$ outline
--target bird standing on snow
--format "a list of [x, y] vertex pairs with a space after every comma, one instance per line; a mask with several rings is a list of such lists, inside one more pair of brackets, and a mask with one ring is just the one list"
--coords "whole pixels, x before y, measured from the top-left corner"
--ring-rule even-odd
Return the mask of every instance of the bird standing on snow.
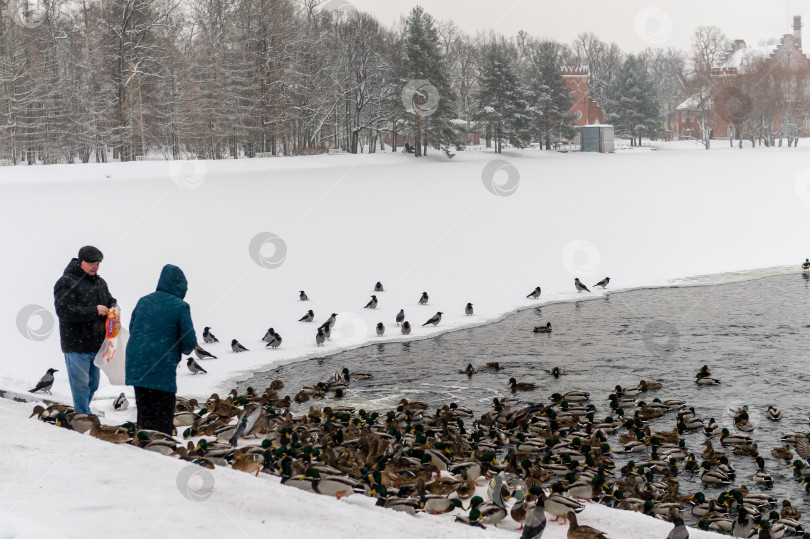
[[262, 340], [267, 343], [271, 342], [274, 338], [274, 328], [270, 327], [267, 331], [265, 335]]
[[582, 284], [578, 278], [575, 278], [575, 283], [574, 283], [577, 290], [579, 292], [583, 291], [590, 292], [590, 290], [583, 284]]
[[808, 272], [810, 272], [810, 259], [806, 259], [805, 263], [802, 264], [802, 267], [803, 271]]
[[468, 302], [465, 308], [465, 314], [469, 316], [473, 315], [473, 304]]
[[314, 319], [314, 314], [313, 310], [309, 310], [303, 317], [298, 320], [301, 322], [312, 322]]
[[34, 393], [39, 391], [46, 392], [50, 394], [54, 382], [54, 378], [53, 373], [59, 371], [55, 369], [49, 368], [46, 373], [40, 380], [37, 384], [33, 389], [29, 390], [30, 393]]
[[305, 291], [301, 290], [299, 293], [299, 299], [302, 301], [307, 301], [308, 299], [308, 297]]
[[119, 396], [114, 400], [112, 405], [114, 410], [119, 411], [127, 410], [129, 407], [129, 402], [126, 397], [125, 393], [121, 392]]
[[428, 296], [427, 292], [423, 292], [421, 297], [420, 298], [418, 303], [423, 305], [428, 303], [429, 296]]
[[211, 327], [205, 327], [203, 333], [203, 339], [205, 343], [210, 344], [215, 342], [219, 342], [218, 340], [214, 335], [214, 334], [210, 332]]
[[199, 373], [207, 373], [207, 371], [200, 366], [194, 359], [193, 357], [189, 356], [187, 360], [187, 367], [190, 372], [195, 375]]
[[266, 347], [270, 347], [274, 349], [277, 349], [280, 345], [282, 341], [280, 334], [274, 332], [272, 338], [266, 345]]
[[196, 345], [194, 349], [194, 353], [196, 354], [198, 359], [207, 359], [205, 358], [217, 359], [217, 357], [211, 354], [198, 345]]
[[399, 325], [404, 321], [405, 317], [404, 309], [401, 309], [399, 313], [398, 313], [396, 317], [396, 321], [397, 325]]
[[375, 284], [374, 291], [377, 292], [383, 292], [384, 290], [383, 285], [379, 281]]
[[538, 286], [528, 295], [527, 294], [526, 298], [538, 299], [540, 297], [541, 293], [541, 287]]
[[570, 523], [569, 526], [568, 537], [572, 539], [607, 539], [603, 532], [592, 527], [578, 524], [575, 512], [571, 511], [568, 514], [568, 518]]
[[604, 289], [609, 283], [610, 282], [610, 278], [608, 277], [606, 277], [595, 285], [593, 286], [600, 286]]
[[249, 350], [243, 346], [235, 339], [233, 339], [231, 343], [231, 345], [233, 352], [237, 353], [247, 351]]
[[366, 308], [375, 309], [378, 303], [378, 301], [375, 294], [371, 296], [372, 299], [366, 304], [364, 308]]
[[318, 328], [318, 331], [316, 337], [316, 345], [320, 347], [324, 344], [326, 338], [323, 332], [323, 328]]
[[523, 527], [523, 531], [521, 535], [521, 539], [540, 539], [544, 532], [546, 525], [546, 520], [544, 504], [545, 502], [545, 495], [540, 495], [537, 500], [537, 504], [527, 513]]
[[323, 325], [328, 327], [330, 329], [335, 325], [337, 313], [332, 313], [330, 317]]
[[441, 320], [443, 312], [438, 312], [421, 326], [423, 326], [423, 327], [429, 324], [433, 324], [435, 327]]
[[384, 334], [385, 330], [384, 324], [381, 322], [379, 322], [376, 326], [376, 332], [378, 336], [382, 336]]
[[404, 321], [401, 327], [401, 333], [404, 335], [409, 335], [411, 332], [411, 326], [409, 322], [408, 321]]

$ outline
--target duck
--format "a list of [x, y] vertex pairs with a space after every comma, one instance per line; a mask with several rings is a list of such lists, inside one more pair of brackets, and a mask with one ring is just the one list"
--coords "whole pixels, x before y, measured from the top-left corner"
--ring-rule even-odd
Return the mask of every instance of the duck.
[[550, 396], [550, 400], [557, 402], [567, 401], [570, 402], [581, 402], [588, 401], [590, 396], [589, 392], [583, 391], [570, 391], [564, 394], [555, 393]]
[[113, 443], [125, 443], [130, 442], [133, 438], [129, 431], [123, 427], [111, 426], [102, 426], [98, 417], [94, 414], [90, 414], [79, 420], [91, 423], [90, 434], [92, 436]]
[[799, 520], [801, 516], [801, 512], [791, 504], [789, 500], [786, 499], [782, 501], [782, 507], [779, 516], [784, 519], [790, 519]]
[[628, 388], [624, 388], [617, 384], [614, 388], [613, 393], [620, 397], [633, 397], [639, 395], [642, 391], [640, 387]]
[[703, 428], [704, 434], [706, 437], [710, 437], [714, 435], [719, 426], [714, 417], [709, 419], [708, 423], [705, 424]]
[[563, 486], [558, 482], [552, 485], [552, 492], [547, 498], [545, 502], [545, 511], [555, 516], [552, 521], [557, 522], [562, 516], [564, 524], [569, 517], [569, 513], [573, 512], [578, 513], [584, 510], [584, 505], [574, 499], [563, 494]]
[[636, 404], [634, 398], [630, 397], [621, 397], [615, 393], [611, 393], [608, 398], [610, 402], [610, 409], [625, 408], [634, 408]]
[[603, 475], [595, 475], [591, 481], [581, 480], [571, 484], [566, 491], [567, 495], [577, 499], [593, 500], [600, 497], [605, 487], [605, 479]]
[[728, 476], [722, 472], [711, 468], [711, 464], [707, 461], [705, 461], [700, 465], [705, 471], [701, 474], [700, 479], [704, 483], [716, 486], [721, 485], [730, 484], [730, 480]]
[[92, 428], [92, 424], [87, 421], [83, 421], [87, 416], [87, 414], [72, 412], [67, 413], [63, 412], [60, 412], [56, 417], [56, 425], [58, 426], [67, 428], [83, 434]]
[[493, 503], [485, 503], [482, 497], [476, 496], [472, 498], [472, 499], [469, 507], [478, 511], [478, 518], [485, 524], [489, 524], [496, 525], [507, 516], [507, 512], [505, 508], [500, 505]]
[[712, 385], [720, 385], [721, 381], [706, 375], [700, 374], [696, 375], [695, 384], [703, 386]]
[[488, 362], [485, 364], [485, 368], [497, 371], [501, 369], [499, 362]]
[[710, 440], [706, 440], [702, 445], [707, 446], [702, 455], [704, 460], [708, 461], [712, 464], [716, 464], [719, 463], [721, 458], [726, 456], [725, 452], [720, 452], [715, 450]]
[[756, 443], [749, 445], [737, 445], [732, 448], [732, 454], [739, 456], [746, 456], [755, 457], [759, 456], [758, 447]]
[[508, 385], [512, 391], [530, 391], [536, 389], [537, 385], [533, 383], [523, 382], [517, 382], [515, 378], [513, 377], [509, 379]]
[[791, 450], [789, 445], [787, 445], [783, 447], [777, 447], [772, 450], [771, 453], [775, 458], [782, 459], [790, 462], [793, 458], [793, 454]]
[[551, 333], [552, 331], [551, 323], [547, 322], [546, 326], [535, 326], [533, 330], [534, 333]]
[[765, 486], [765, 488], [773, 488], [773, 478], [769, 473], [765, 471], [765, 460], [761, 457], [757, 457], [755, 460], [759, 468], [754, 474], [754, 483]]
[[723, 428], [721, 432], [721, 436], [720, 440], [722, 445], [749, 445], [753, 443], [753, 441], [749, 436], [740, 434], [731, 434], [727, 428]]
[[734, 424], [736, 429], [745, 432], [751, 432], [755, 429], [755, 425], [750, 422], [750, 417], [747, 411], [744, 411], [734, 418]]
[[550, 370], [550, 374], [555, 378], [559, 378], [560, 376], [564, 374], [563, 368], [558, 366], [555, 366]]
[[578, 524], [576, 513], [572, 511], [568, 513], [568, 519], [570, 520], [570, 524], [567, 536], [568, 539], [607, 539], [603, 532], [592, 527]]
[[794, 477], [798, 477], [807, 478], [810, 474], [810, 467], [803, 461], [798, 459], [788, 466], [794, 468]]
[[403, 407], [404, 410], [424, 410], [428, 408], [428, 404], [423, 402], [415, 401], [410, 401], [403, 397], [398, 404]]
[[652, 390], [657, 390], [663, 387], [662, 383], [658, 382], [649, 382], [645, 380], [641, 380], [639, 384], [639, 388], [642, 392], [646, 392]]
[[354, 380], [367, 380], [373, 378], [373, 374], [361, 372], [352, 372], [350, 373], [348, 368], [343, 368], [341, 372], [345, 381]]
[[774, 421], [780, 421], [782, 418], [782, 412], [775, 407], [769, 404], [766, 415], [769, 420]]

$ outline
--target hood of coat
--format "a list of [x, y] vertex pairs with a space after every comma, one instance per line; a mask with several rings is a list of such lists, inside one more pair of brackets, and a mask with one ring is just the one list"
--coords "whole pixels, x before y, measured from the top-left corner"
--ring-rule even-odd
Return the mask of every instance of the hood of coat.
[[68, 264], [65, 269], [63, 273], [65, 275], [70, 275], [78, 279], [82, 279], [85, 278], [91, 280], [95, 280], [98, 276], [98, 274], [94, 275], [90, 275], [81, 268], [81, 264], [77, 258], [73, 258]]
[[162, 270], [157, 287], [157, 291], [159, 291], [171, 294], [181, 299], [185, 297], [188, 287], [187, 281], [183, 271], [178, 267], [167, 263]]

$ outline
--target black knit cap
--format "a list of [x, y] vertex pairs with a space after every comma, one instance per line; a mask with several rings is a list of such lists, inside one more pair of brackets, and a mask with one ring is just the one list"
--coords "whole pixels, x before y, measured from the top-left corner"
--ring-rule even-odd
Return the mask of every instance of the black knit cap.
[[82, 247], [79, 251], [78, 256], [79, 262], [85, 262], [92, 263], [101, 262], [103, 259], [103, 255], [101, 251], [95, 247], [90, 245]]

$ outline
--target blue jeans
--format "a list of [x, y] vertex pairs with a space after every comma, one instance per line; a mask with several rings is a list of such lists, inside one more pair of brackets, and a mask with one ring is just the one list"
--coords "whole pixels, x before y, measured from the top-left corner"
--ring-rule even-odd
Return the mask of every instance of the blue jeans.
[[99, 387], [100, 373], [100, 369], [94, 365], [95, 353], [65, 353], [65, 357], [71, 391], [72, 392], [74, 408], [78, 413], [90, 414], [90, 403], [94, 394]]

